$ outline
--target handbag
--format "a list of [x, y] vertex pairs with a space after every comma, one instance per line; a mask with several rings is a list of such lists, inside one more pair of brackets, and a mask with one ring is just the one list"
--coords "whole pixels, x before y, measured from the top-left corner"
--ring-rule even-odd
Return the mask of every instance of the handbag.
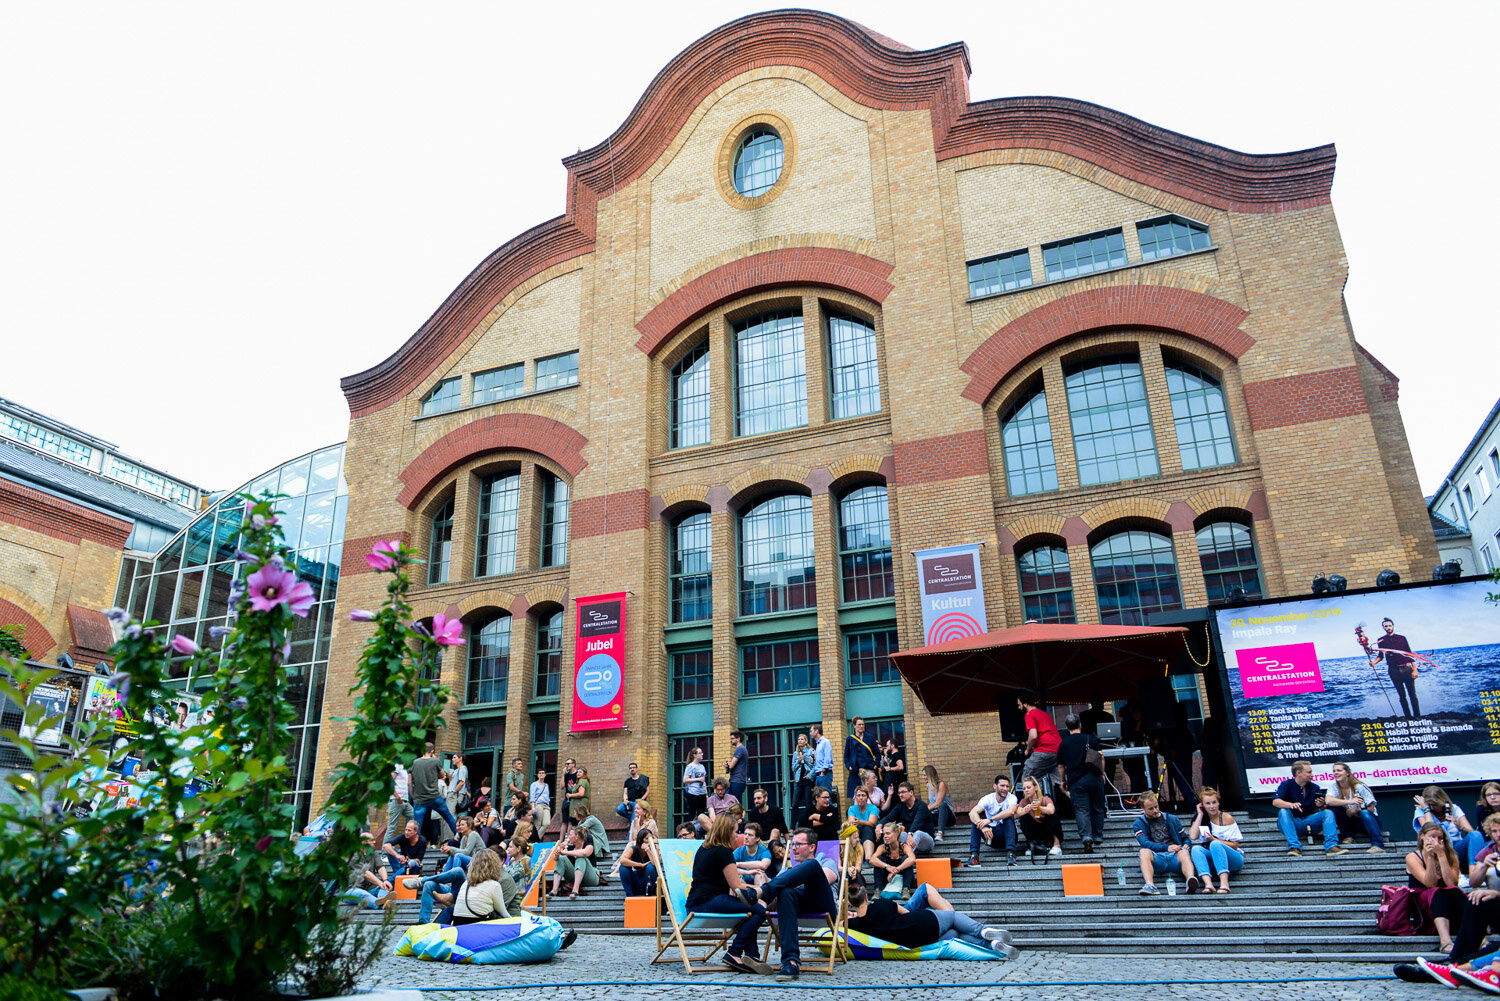
[[902, 897], [905, 891], [905, 873], [892, 876], [880, 894], [880, 899], [898, 899]]
[[1100, 750], [1093, 747], [1087, 747], [1085, 753], [1084, 762], [1085, 768], [1092, 770], [1098, 774], [1103, 775], [1105, 770], [1104, 759]]
[[1432, 890], [1419, 891], [1411, 887], [1386, 885], [1382, 887], [1382, 898], [1377, 913], [1377, 930], [1383, 934], [1405, 936], [1432, 932], [1429, 910], [1423, 907], [1422, 895], [1426, 892], [1430, 901]]

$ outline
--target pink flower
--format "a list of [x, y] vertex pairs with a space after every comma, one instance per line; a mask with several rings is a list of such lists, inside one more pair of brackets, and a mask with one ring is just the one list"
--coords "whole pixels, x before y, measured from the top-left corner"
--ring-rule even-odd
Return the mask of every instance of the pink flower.
[[179, 654], [190, 655], [199, 651], [199, 646], [193, 639], [181, 634], [177, 634], [172, 637], [170, 644], [173, 650]]
[[356, 608], [351, 610], [349, 616], [350, 621], [359, 622], [368, 622], [375, 620], [375, 613], [364, 609], [360, 609]]
[[287, 593], [289, 608], [297, 617], [307, 617], [310, 609], [315, 602], [316, 597], [311, 585], [304, 581], [298, 580]]
[[264, 612], [270, 611], [279, 605], [287, 603], [297, 591], [296, 585], [300, 583], [310, 592], [310, 588], [303, 582], [299, 582], [294, 572], [278, 569], [272, 565], [268, 564], [249, 576], [247, 582], [253, 610]]
[[273, 839], [271, 835], [267, 835], [257, 841], [255, 847], [258, 852], [263, 852], [267, 850], [271, 844]]
[[372, 569], [382, 572], [395, 569], [399, 564], [399, 557], [401, 542], [398, 540], [382, 541], [375, 544], [371, 553], [366, 556], [367, 563]]
[[438, 644], [448, 646], [464, 645], [466, 641], [462, 637], [463, 627], [461, 621], [455, 617], [451, 619], [442, 613], [434, 614], [432, 625], [432, 635]]

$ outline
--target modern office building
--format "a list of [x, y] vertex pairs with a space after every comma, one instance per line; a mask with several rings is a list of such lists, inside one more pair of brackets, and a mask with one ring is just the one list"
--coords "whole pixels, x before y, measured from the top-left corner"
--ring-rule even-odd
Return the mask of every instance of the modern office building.
[[[1104, 107], [1055, 97], [970, 101], [965, 45], [916, 51], [832, 14], [785, 10], [744, 17], [693, 42], [659, 73], [624, 123], [597, 146], [568, 157], [564, 213], [503, 243], [383, 362], [342, 382], [352, 415], [344, 469], [351, 501], [338, 613], [379, 603], [382, 584], [361, 559], [376, 539], [405, 538], [428, 555], [412, 598], [419, 613], [461, 616], [469, 639], [441, 667], [455, 695], [440, 744], [469, 751], [472, 776], [499, 776], [511, 756], [547, 766], [570, 756], [591, 769], [597, 804], [609, 803], [631, 759], [663, 786], [696, 744], [722, 769], [731, 728], [747, 732], [753, 780], [785, 796], [789, 742], [820, 720], [838, 745], [853, 714], [905, 743], [910, 773], [933, 763], [963, 796], [984, 788], [1004, 755], [991, 703], [971, 717], [930, 718], [885, 657], [924, 642], [913, 550], [977, 543], [989, 629], [1036, 620], [1125, 623], [1230, 597], [1300, 593], [1322, 571], [1368, 586], [1382, 568], [1427, 575], [1437, 554], [1397, 407], [1398, 380], [1356, 342], [1342, 294], [1347, 268], [1332, 207], [1333, 147], [1254, 156], [1189, 138]], [[586, 730], [574, 717], [576, 602], [600, 594], [624, 594], [623, 687], [602, 706], [621, 726]], [[363, 634], [347, 625], [333, 635], [315, 799], [325, 795]], [[611, 678], [590, 672], [584, 696]]]
[[1434, 527], [1444, 559], [1457, 558], [1462, 561], [1464, 574], [1491, 573], [1500, 565], [1500, 500], [1493, 499], [1500, 490], [1500, 401], [1496, 401], [1438, 490], [1427, 503], [1434, 520]]

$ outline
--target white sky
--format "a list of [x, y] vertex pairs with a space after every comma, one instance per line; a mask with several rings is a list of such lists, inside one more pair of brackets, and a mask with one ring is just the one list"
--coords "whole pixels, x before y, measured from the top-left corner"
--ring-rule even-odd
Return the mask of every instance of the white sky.
[[[661, 66], [697, 37], [760, 6], [735, 3], [117, 3], [0, 3], [0, 91], [6, 95], [0, 168], [0, 395], [58, 417], [207, 488], [230, 488], [287, 458], [346, 437], [348, 415], [337, 381], [392, 354], [481, 259], [516, 233], [564, 210], [563, 156], [598, 143], [619, 125]], [[866, 2], [829, 7], [917, 49], [962, 40], [970, 45], [972, 100], [1042, 93], [1091, 100], [1188, 135], [1248, 152], [1283, 152], [1335, 141], [1340, 153], [1333, 195], [1350, 264], [1348, 303], [1359, 340], [1401, 377], [1401, 406], [1424, 490], [1434, 491], [1496, 398], [1494, 329], [1484, 304], [1489, 244], [1500, 224], [1489, 175], [1499, 161], [1492, 70], [1500, 4], [1071, 4]], [[1467, 246], [1479, 254], [1466, 265], [1448, 253]]]

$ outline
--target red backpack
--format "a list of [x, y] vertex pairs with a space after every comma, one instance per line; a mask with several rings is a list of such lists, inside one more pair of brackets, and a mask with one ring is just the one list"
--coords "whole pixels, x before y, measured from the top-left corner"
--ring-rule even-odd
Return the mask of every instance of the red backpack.
[[1377, 930], [1383, 934], [1405, 936], [1417, 934], [1429, 934], [1433, 931], [1428, 909], [1423, 906], [1422, 891], [1408, 887], [1387, 885], [1382, 887], [1382, 898], [1377, 914]]

